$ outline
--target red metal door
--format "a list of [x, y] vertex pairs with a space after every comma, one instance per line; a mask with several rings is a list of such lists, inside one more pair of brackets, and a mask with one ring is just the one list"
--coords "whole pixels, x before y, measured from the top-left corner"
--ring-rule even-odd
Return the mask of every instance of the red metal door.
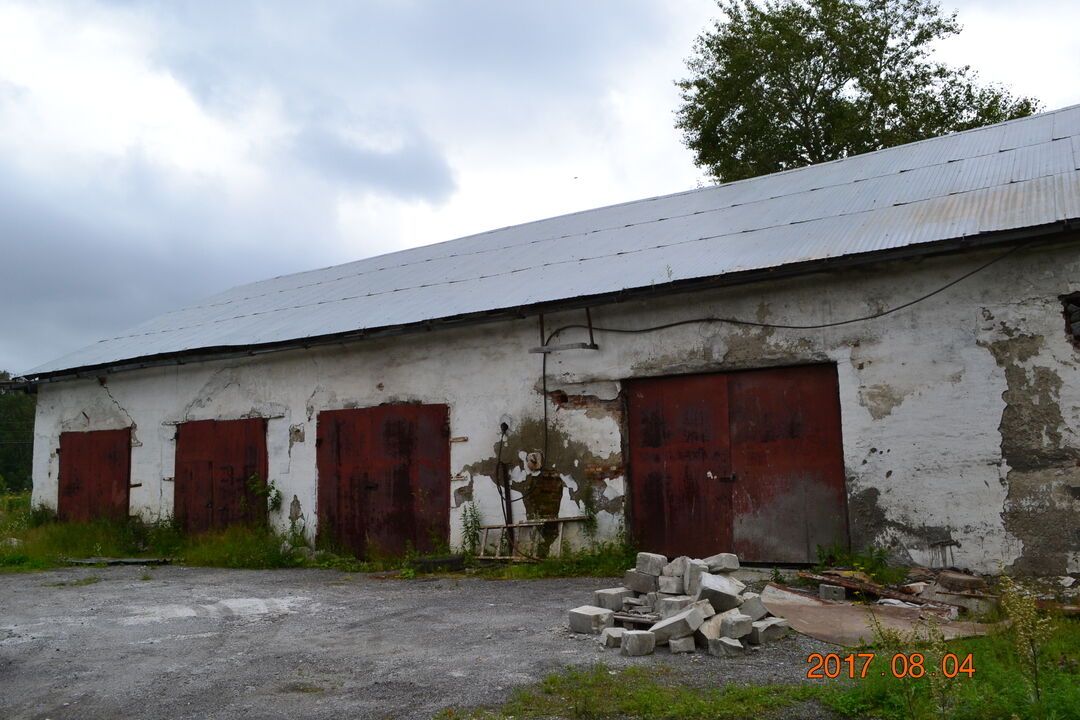
[[631, 529], [641, 548], [673, 556], [683, 554], [700, 557], [730, 550], [748, 562], [814, 562], [817, 545], [847, 544], [846, 504], [837, 377], [834, 365], [823, 365], [630, 381], [628, 385]]
[[733, 373], [729, 380], [733, 466], [737, 475], [733, 498], [734, 522], [734, 552], [747, 560], [802, 563], [816, 562], [816, 546], [847, 545], [846, 497], [837, 374], [834, 365], [815, 365]]
[[727, 376], [718, 374], [632, 381], [628, 385], [630, 462], [633, 475], [631, 486], [632, 534], [643, 549], [674, 556], [704, 557], [731, 547], [731, 455], [729, 432]]
[[57, 513], [61, 521], [85, 522], [102, 517], [126, 518], [129, 510], [131, 429], [126, 428], [119, 430], [61, 433], [60, 438], [60, 459]]
[[319, 537], [355, 552], [360, 557], [403, 554], [409, 547], [428, 553], [440, 542], [445, 542], [449, 531], [449, 467], [448, 408], [444, 405], [397, 405], [321, 412], [318, 419], [317, 444]]
[[177, 428], [176, 453], [176, 469], [174, 481], [174, 513], [186, 532], [197, 533], [223, 529], [235, 524], [261, 524], [266, 522], [267, 502], [265, 497], [268, 469], [265, 418], [223, 421], [196, 421], [180, 424]]

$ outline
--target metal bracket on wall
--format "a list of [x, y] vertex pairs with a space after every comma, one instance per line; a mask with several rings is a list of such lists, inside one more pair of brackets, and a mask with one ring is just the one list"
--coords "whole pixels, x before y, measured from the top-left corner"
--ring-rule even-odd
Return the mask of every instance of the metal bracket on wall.
[[553, 345], [547, 344], [547, 339], [544, 328], [544, 317], [542, 313], [539, 316], [539, 322], [541, 345], [529, 349], [529, 353], [540, 354], [556, 352], [566, 350], [578, 349], [599, 350], [598, 346], [595, 342], [590, 308], [585, 308], [586, 319], [589, 336], [589, 342], [568, 343]]

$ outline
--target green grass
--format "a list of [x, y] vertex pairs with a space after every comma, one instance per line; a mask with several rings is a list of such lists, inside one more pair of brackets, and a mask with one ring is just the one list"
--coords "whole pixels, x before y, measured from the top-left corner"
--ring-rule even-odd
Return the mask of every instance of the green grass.
[[638, 667], [617, 671], [601, 664], [585, 669], [570, 668], [564, 673], [547, 677], [539, 684], [515, 691], [510, 700], [502, 707], [465, 710], [448, 709], [436, 717], [443, 718], [622, 718], [695, 720], [733, 718], [769, 718], [784, 709], [820, 696], [826, 691], [823, 685], [773, 685], [765, 686], [731, 685], [707, 689], [692, 688], [672, 681], [670, 669], [665, 667]]
[[592, 548], [575, 552], [568, 552], [559, 557], [550, 557], [531, 563], [525, 563], [490, 565], [481, 565], [478, 569], [477, 575], [493, 579], [532, 579], [562, 577], [621, 577], [627, 568], [635, 566], [637, 549], [624, 541], [598, 544]]
[[[1053, 718], [1064, 720], [1080, 718], [1080, 620], [1054, 617], [1051, 626], [1052, 632], [1043, 649], [1040, 665], [1041, 702], [1035, 702], [1030, 685], [1025, 681], [1011, 629], [1001, 626], [988, 636], [950, 641], [946, 649], [962, 658], [971, 652], [974, 675], [961, 674], [942, 681], [936, 697], [929, 677], [914, 679], [898, 679], [892, 676], [889, 653], [878, 650], [865, 678], [834, 684], [834, 691], [822, 696], [826, 705], [848, 717], [874, 717], [889, 720], [915, 720], [944, 717], [954, 720], [1038, 720]], [[924, 646], [913, 645], [906, 652], [928, 652]]]
[[[691, 671], [645, 665], [615, 672], [602, 664], [583, 669], [572, 668], [514, 692], [505, 704], [495, 707], [445, 710], [438, 718], [612, 718], [642, 720], [672, 719], [796, 717], [799, 703], [817, 703], [840, 717], [900, 720], [1072, 720], [1080, 718], [1080, 620], [1052, 616], [1048, 637], [1041, 648], [1040, 673], [1041, 699], [1036, 701], [1033, 687], [1022, 669], [1015, 630], [1017, 623], [1002, 624], [989, 636], [929, 644], [912, 642], [902, 647], [875, 647], [856, 650], [836, 648], [837, 655], [872, 651], [875, 655], [864, 676], [807, 683], [804, 667], [793, 668], [789, 685], [725, 685], [703, 689], [689, 684]], [[974, 674], [959, 673], [955, 678], [894, 678], [891, 669], [892, 652], [921, 653], [928, 657], [950, 651], [962, 659], [970, 652]], [[932, 660], [923, 662], [927, 673], [937, 669]], [[721, 664], [726, 661], [708, 658], [704, 662]]]

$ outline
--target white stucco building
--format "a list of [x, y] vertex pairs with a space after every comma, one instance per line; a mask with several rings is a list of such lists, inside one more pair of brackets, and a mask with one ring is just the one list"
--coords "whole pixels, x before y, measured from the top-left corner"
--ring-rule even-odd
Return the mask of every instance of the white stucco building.
[[[584, 515], [595, 520], [595, 539], [628, 530], [646, 549], [702, 555], [731, 549], [757, 562], [813, 562], [817, 545], [884, 546], [918, 564], [1047, 573], [1080, 572], [1080, 106], [798, 170], [560, 217], [235, 288], [27, 372], [39, 395], [35, 437], [34, 498], [73, 519], [108, 512], [180, 517], [194, 531], [260, 517], [260, 488], [271, 482], [285, 500], [269, 517], [276, 526], [296, 525], [364, 554], [460, 543], [464, 508], [473, 502], [486, 523]], [[586, 523], [567, 523], [568, 541], [586, 542]]]

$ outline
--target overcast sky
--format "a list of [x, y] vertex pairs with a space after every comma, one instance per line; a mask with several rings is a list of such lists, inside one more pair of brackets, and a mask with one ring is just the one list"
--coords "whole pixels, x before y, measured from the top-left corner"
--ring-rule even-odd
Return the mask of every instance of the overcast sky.
[[[454, 0], [373, 0], [346, 2], [0, 2], [0, 368], [21, 371], [113, 334], [135, 323], [237, 284], [351, 260], [577, 210], [684, 190], [704, 182], [672, 124], [678, 96], [672, 81], [683, 76], [692, 41], [718, 14], [712, 0]], [[939, 48], [942, 58], [1043, 101], [1046, 110], [1080, 103], [1080, 4], [1072, 0], [973, 0], [942, 5], [958, 9], [965, 31]]]

